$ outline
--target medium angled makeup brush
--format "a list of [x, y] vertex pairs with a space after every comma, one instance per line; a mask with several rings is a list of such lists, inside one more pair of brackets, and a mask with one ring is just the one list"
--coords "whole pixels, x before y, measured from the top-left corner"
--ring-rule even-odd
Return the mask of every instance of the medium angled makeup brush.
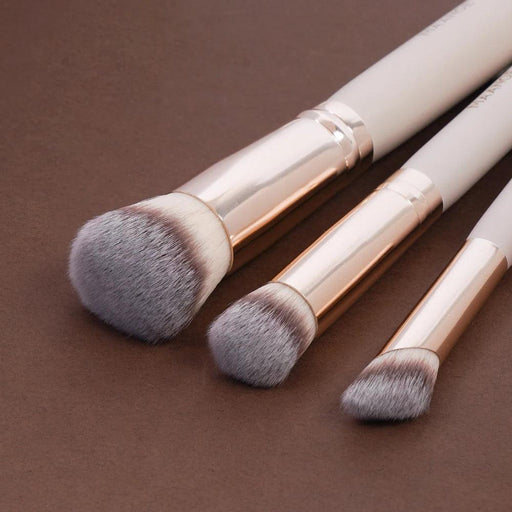
[[351, 81], [324, 103], [299, 115], [296, 119], [255, 143], [214, 165], [173, 192], [104, 214], [86, 223], [72, 244], [69, 269], [71, 281], [84, 305], [101, 319], [124, 332], [152, 343], [158, 343], [173, 336], [188, 324], [206, 299], [226, 273], [239, 266], [275, 239], [277, 234], [299, 220], [321, 201], [338, 190], [370, 164], [397, 146], [494, 75], [512, 59], [512, 5], [509, 0], [473, 0], [465, 2]]
[[347, 413], [361, 420], [370, 421], [383, 421], [412, 419], [423, 414], [428, 410], [437, 376], [439, 366], [512, 263], [512, 182], [511, 180], [473, 229], [466, 242], [445, 270], [380, 353], [364, 370], [342, 395], [342, 406]]
[[413, 156], [394, 174], [300, 255], [270, 283], [247, 295], [231, 306], [214, 321], [209, 330], [209, 345], [218, 367], [226, 374], [251, 385], [270, 387], [283, 382], [297, 361], [315, 337], [319, 335], [364, 293], [415, 239], [426, 230], [439, 215], [456, 201], [499, 160], [512, 148], [512, 67]]

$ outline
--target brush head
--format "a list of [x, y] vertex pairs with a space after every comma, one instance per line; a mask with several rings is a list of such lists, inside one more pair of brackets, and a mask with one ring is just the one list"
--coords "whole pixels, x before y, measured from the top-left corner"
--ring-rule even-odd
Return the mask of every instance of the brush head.
[[278, 282], [273, 282], [262, 287], [237, 301], [226, 310], [212, 323], [208, 335], [208, 342], [215, 361], [221, 371], [229, 376], [253, 386], [264, 387], [276, 386], [284, 381], [300, 356], [313, 339], [316, 331], [316, 320], [309, 306], [301, 295], [289, 287]]
[[389, 351], [379, 356], [370, 363], [342, 395], [342, 405], [345, 411], [359, 420], [368, 421], [397, 421], [415, 418], [425, 413], [429, 407], [440, 363], [437, 355], [432, 351], [420, 348], [406, 348]]
[[188, 324], [204, 301], [228, 269], [231, 258], [231, 250], [224, 230], [217, 216], [196, 198], [178, 193], [172, 193], [102, 215], [87, 222], [78, 233], [72, 245], [69, 270], [71, 280], [84, 306], [104, 321], [123, 332], [151, 343], [157, 343], [172, 337]]

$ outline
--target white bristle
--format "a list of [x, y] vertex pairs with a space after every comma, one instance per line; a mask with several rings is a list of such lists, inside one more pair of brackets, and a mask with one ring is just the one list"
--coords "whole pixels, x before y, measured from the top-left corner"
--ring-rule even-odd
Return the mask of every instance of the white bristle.
[[194, 315], [228, 270], [231, 259], [231, 247], [226, 233], [217, 215], [198, 199], [181, 193], [172, 193], [138, 203], [94, 218], [82, 227], [73, 243], [70, 258], [70, 278], [84, 305], [92, 312], [109, 324], [126, 333], [152, 343], [158, 343], [175, 335], [190, 322]]
[[373, 360], [361, 373], [343, 394], [341, 399], [344, 410], [349, 414], [360, 420], [367, 421], [397, 421], [415, 418], [423, 414], [428, 410], [436, 380], [440, 362], [438, 356], [432, 351], [421, 348], [405, 348], [386, 352]]
[[277, 385], [284, 381], [300, 356], [314, 338], [316, 331], [316, 319], [310, 307], [300, 294], [288, 286], [278, 282], [272, 282], [247, 295], [233, 304], [212, 323], [208, 335], [209, 345], [215, 360], [220, 370], [227, 375], [248, 384], [261, 387], [269, 387]]

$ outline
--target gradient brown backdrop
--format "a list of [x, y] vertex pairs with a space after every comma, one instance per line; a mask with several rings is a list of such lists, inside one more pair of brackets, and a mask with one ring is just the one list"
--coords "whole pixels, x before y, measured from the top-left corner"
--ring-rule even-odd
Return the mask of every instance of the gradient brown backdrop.
[[74, 1], [3, 1], [0, 8], [1, 294], [2, 409], [0, 430], [3, 440], [1, 509], [7, 511], [339, 511], [510, 511], [512, 473], [511, 408], [512, 274], [504, 279], [442, 368], [430, 414], [414, 423], [392, 425], [359, 425], [338, 411], [339, 394], [375, 354], [455, 252], [470, 228], [512, 175], [512, 155], [507, 157], [419, 241], [355, 306], [307, 351], [283, 387], [269, 391], [250, 389], [219, 376], [205, 346], [205, 328], [234, 299], [265, 282], [404, 161], [449, 119], [455, 110], [374, 166], [372, 170], [259, 258], [221, 283], [191, 327], [169, 345], [150, 349], [107, 328], [82, 309], [66, 277], [68, 246], [78, 227], [93, 215], [173, 189], [202, 169], [285, 122], [302, 109], [315, 105], [359, 72], [457, 4], [457, 0], [201, 1], [174, 0]]

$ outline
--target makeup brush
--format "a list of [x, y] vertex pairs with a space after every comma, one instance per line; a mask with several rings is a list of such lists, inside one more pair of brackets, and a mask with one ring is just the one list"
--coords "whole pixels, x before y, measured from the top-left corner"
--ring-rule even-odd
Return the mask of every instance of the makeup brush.
[[72, 245], [69, 268], [70, 279], [85, 307], [109, 324], [124, 332], [152, 343], [158, 343], [173, 336], [189, 323], [203, 303], [226, 273], [241, 265], [362, 171], [372, 162], [390, 151], [495, 74], [512, 59], [512, 3], [508, 0], [472, 0], [465, 2], [351, 81], [324, 103], [299, 115], [296, 119], [255, 143], [214, 165], [173, 192], [104, 214], [89, 221], [78, 233]]
[[479, 97], [468, 106], [375, 191], [326, 232], [268, 284], [244, 297], [224, 311], [211, 325], [208, 337], [209, 345], [218, 367], [226, 374], [251, 385], [271, 387], [284, 381], [298, 359], [311, 343], [358, 298], [439, 215], [456, 201], [501, 158], [512, 148], [512, 66]]
[[512, 182], [511, 180], [477, 224], [459, 252], [380, 353], [364, 370], [342, 395], [342, 405], [347, 413], [361, 420], [382, 421], [411, 419], [423, 414], [428, 410], [437, 376], [439, 366], [512, 263]]

